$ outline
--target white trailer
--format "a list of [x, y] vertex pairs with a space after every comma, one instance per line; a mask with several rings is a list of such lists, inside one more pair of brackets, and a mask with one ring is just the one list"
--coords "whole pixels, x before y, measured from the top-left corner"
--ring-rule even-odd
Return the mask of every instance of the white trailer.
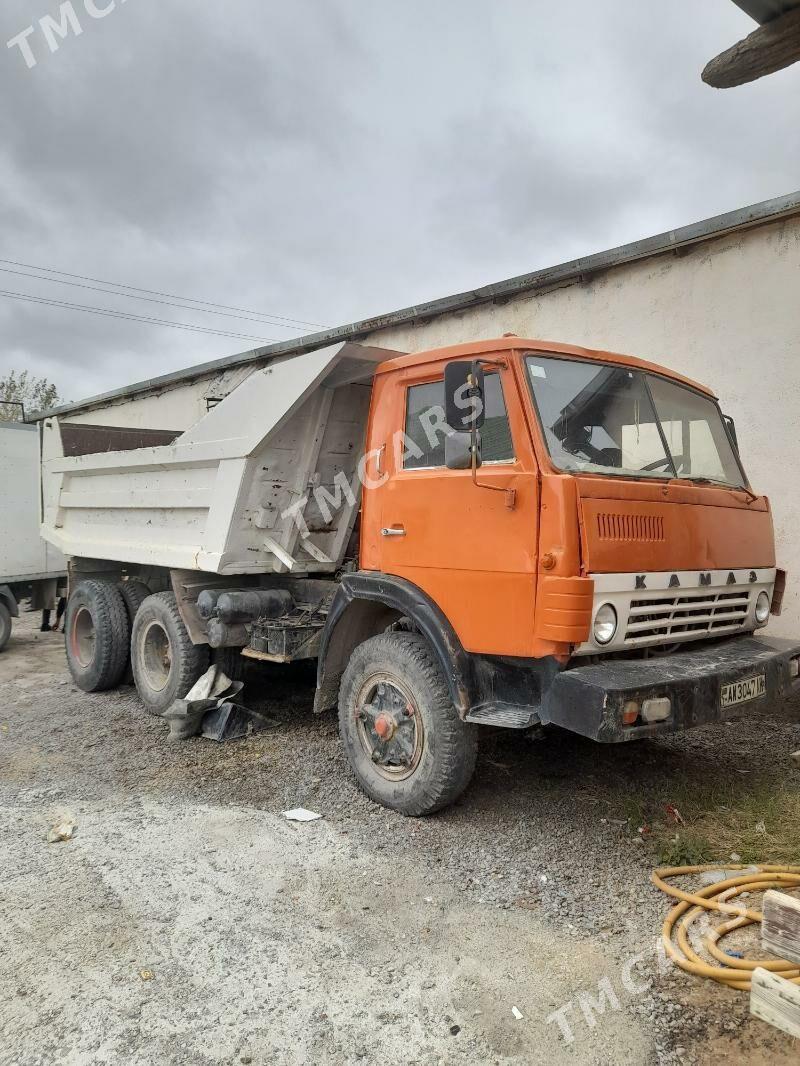
[[[314, 657], [339, 572], [357, 567], [356, 522], [361, 500], [361, 463], [375, 366], [398, 353], [347, 342], [272, 361], [257, 359], [237, 373], [211, 371], [167, 391], [156, 387], [136, 399], [98, 414], [79, 408], [42, 419], [43, 535], [69, 558], [68, 659], [76, 682], [90, 692], [118, 684], [130, 658], [139, 693], [150, 712], [160, 713], [185, 694], [211, 657], [233, 676], [243, 671], [242, 655], [277, 662]], [[244, 638], [241, 611], [203, 616], [200, 593], [272, 590], [278, 598], [258, 604], [264, 619], [284, 604], [291, 586], [291, 612], [281, 611], [280, 624]], [[144, 601], [158, 614], [149, 626], [133, 624]]]
[[57, 583], [66, 579], [66, 561], [62, 553], [40, 537], [39, 440], [36, 426], [17, 422], [0, 422], [0, 652], [6, 645], [11, 635], [12, 619], [19, 616], [19, 601], [27, 595], [42, 593], [45, 601], [55, 597]]
[[[226, 575], [334, 573], [344, 559], [353, 528], [360, 492], [358, 469], [370, 400], [370, 384], [376, 364], [398, 353], [346, 342], [250, 369], [233, 383], [213, 374], [199, 396], [194, 382], [170, 392], [168, 407], [158, 390], [140, 402], [143, 425], [136, 427], [95, 426], [68, 415], [44, 420], [42, 452], [44, 536], [86, 572], [102, 561]], [[345, 498], [345, 506], [332, 508], [327, 519], [316, 504], [313, 487]], [[184, 428], [163, 426], [166, 419], [190, 423]], [[303, 522], [314, 533], [301, 537]]]

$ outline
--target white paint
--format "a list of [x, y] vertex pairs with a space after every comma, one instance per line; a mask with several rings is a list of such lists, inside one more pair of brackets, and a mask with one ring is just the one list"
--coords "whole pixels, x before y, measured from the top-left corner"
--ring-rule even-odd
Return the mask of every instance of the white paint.
[[524, 294], [500, 306], [488, 304], [470, 310], [444, 315], [424, 324], [374, 332], [368, 342], [409, 352], [502, 335], [506, 332], [630, 354], [667, 366], [712, 388], [720, 398], [723, 411], [735, 419], [743, 462], [755, 492], [768, 494], [773, 511], [779, 565], [790, 572], [782, 617], [770, 622], [769, 633], [796, 637], [800, 632], [800, 504], [800, 435], [799, 430], [800, 390], [800, 218], [795, 217], [705, 241], [678, 254], [668, 253], [614, 268], [595, 278], [536, 295]]
[[39, 530], [38, 477], [39, 451], [36, 427], [0, 422], [0, 585], [15, 579], [31, 578], [61, 573], [66, 570], [66, 561], [61, 553], [41, 538]]
[[[332, 571], [343, 558], [356, 508], [341, 508], [321, 520], [308, 484], [332, 485], [339, 474], [354, 480], [363, 446], [373, 365], [394, 354], [349, 344], [338, 344], [242, 374], [220, 402], [200, 415], [171, 445], [64, 457], [57, 417], [43, 422], [42, 470], [45, 537], [70, 556], [233, 574], [291, 570], [295, 572]], [[162, 418], [187, 417], [201, 405], [204, 386], [196, 382], [130, 402], [137, 409], [128, 425], [153, 425], [157, 408]], [[297, 499], [314, 529], [314, 545], [296, 561], [293, 556], [298, 526], [288, 510]], [[120, 425], [126, 407], [117, 404], [87, 413], [90, 424]], [[265, 536], [265, 517], [273, 523]], [[158, 427], [174, 429], [174, 421]]]

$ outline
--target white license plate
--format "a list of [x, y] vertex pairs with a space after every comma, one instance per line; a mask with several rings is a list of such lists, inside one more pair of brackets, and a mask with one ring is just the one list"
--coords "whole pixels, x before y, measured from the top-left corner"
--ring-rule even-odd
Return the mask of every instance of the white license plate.
[[726, 708], [738, 704], [763, 696], [766, 692], [765, 673], [756, 676], [726, 684], [721, 687], [720, 703], [722, 708]]

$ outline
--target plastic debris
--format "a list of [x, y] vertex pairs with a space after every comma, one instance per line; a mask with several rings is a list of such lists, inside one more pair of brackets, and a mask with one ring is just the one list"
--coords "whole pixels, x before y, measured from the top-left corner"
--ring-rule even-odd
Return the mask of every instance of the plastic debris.
[[144, 969], [139, 971], [139, 975], [142, 981], [149, 981], [153, 980], [155, 975], [151, 970]]
[[790, 760], [796, 765], [794, 766], [800, 767], [800, 749], [790, 755]]
[[517, 1006], [512, 1006], [511, 1011], [513, 1017], [517, 1020], [523, 1020], [523, 1013], [519, 1010]]
[[677, 808], [670, 804], [667, 804], [665, 808], [668, 817], [676, 824], [684, 825], [685, 824], [684, 820]]
[[227, 700], [204, 714], [202, 721], [201, 735], [205, 738], [219, 742], [241, 738], [266, 729], [277, 724], [273, 720]]
[[710, 886], [724, 881], [731, 877], [729, 873], [723, 870], [711, 870], [702, 873], [700, 876], [700, 883], [704, 886]]
[[[184, 698], [176, 700], [161, 716], [170, 724], [169, 740], [173, 741], [186, 740], [203, 732], [204, 720], [210, 712], [216, 712], [223, 704], [228, 703], [241, 692], [243, 685], [242, 681], [233, 682], [214, 664], [198, 680]], [[227, 736], [214, 736], [213, 739], [228, 739]]]
[[48, 843], [65, 842], [71, 840], [77, 826], [75, 822], [71, 821], [62, 821], [53, 826], [48, 834]]
[[296, 808], [283, 812], [283, 817], [292, 821], [306, 822], [316, 820], [322, 818], [322, 815], [303, 808]]

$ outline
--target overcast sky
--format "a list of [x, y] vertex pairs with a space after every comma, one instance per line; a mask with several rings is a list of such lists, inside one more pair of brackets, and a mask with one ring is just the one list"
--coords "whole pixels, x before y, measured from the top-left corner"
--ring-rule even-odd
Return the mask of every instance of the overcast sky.
[[[60, 0], [2, 0], [0, 27], [5, 42], [33, 26], [25, 41], [37, 64], [29, 69], [20, 45], [0, 49], [0, 258], [332, 326], [523, 273], [800, 188], [800, 66], [738, 89], [713, 91], [699, 80], [705, 62], [756, 26], [728, 0], [389, 0], [224, 0], [115, 0], [72, 0], [81, 35], [68, 34], [53, 54], [38, 20], [59, 12]], [[54, 380], [68, 401], [254, 346], [255, 342], [109, 318], [0, 296], [0, 371], [27, 368]], [[267, 338], [292, 337], [284, 327], [184, 310], [0, 272], [0, 289]]]

